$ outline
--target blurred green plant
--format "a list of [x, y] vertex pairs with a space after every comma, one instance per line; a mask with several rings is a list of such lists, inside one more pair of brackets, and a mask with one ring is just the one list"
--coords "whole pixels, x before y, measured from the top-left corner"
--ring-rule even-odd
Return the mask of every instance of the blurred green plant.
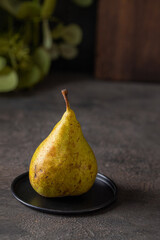
[[[79, 25], [73, 23], [66, 25], [60, 20], [55, 17], [54, 14], [58, 0], [32, 0], [28, 1], [16, 0], [0, 0], [1, 25], [3, 23], [0, 34], [0, 92], [7, 92], [23, 88], [30, 88], [39, 82], [48, 74], [52, 60], [56, 60], [60, 57], [64, 58], [68, 60], [73, 59], [78, 55], [78, 50], [77, 46], [82, 42], [83, 34], [82, 30]], [[87, 7], [91, 5], [94, 0], [69, 0], [81, 7]], [[51, 23], [54, 23], [54, 27], [51, 28]]]

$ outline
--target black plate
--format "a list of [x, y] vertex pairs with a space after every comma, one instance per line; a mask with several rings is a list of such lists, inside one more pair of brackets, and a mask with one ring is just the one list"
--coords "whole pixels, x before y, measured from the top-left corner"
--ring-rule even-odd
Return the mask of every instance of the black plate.
[[36, 193], [31, 186], [29, 181], [28, 172], [27, 172], [17, 177], [16, 177], [12, 183], [11, 188], [13, 194], [16, 199], [25, 205], [32, 208], [45, 212], [61, 214], [65, 214], [84, 213], [94, 211], [100, 209], [109, 205], [116, 200], [117, 192], [117, 188], [113, 181], [107, 177], [99, 173], [98, 173], [94, 184], [92, 188], [86, 193], [82, 195], [78, 196], [69, 197], [53, 198], [49, 198], [43, 197]]

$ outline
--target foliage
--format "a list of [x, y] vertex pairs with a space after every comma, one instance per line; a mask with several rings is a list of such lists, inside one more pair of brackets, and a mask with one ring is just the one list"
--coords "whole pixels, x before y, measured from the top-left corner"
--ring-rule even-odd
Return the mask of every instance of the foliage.
[[[58, 0], [23, 0], [0, 0], [0, 6], [1, 24], [3, 24], [0, 35], [0, 92], [8, 92], [17, 89], [34, 87], [33, 86], [43, 79], [50, 69], [51, 61], [59, 58], [59, 56], [68, 60], [75, 58], [78, 54], [78, 45], [81, 43], [83, 36], [82, 30], [79, 25], [72, 23], [67, 25], [55, 17], [54, 14]], [[70, 0], [78, 6], [87, 7], [92, 4], [93, 0]], [[51, 23], [55, 25], [51, 29]], [[8, 27], [4, 29], [4, 25]]]

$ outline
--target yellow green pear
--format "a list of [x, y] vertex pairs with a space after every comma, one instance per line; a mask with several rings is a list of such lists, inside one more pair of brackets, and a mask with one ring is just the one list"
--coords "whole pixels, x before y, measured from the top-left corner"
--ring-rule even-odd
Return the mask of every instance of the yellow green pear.
[[76, 118], [75, 114], [73, 110], [71, 110], [67, 96], [67, 90], [62, 90], [63, 95], [66, 103], [66, 111], [63, 115], [61, 119], [55, 126], [52, 131], [49, 135], [38, 147], [32, 157], [29, 170], [29, 179], [32, 186], [35, 191], [41, 195], [45, 197], [58, 197], [80, 195], [86, 192], [91, 188], [94, 183], [96, 177], [97, 171], [97, 164], [95, 156], [91, 148], [84, 137], [79, 123]]

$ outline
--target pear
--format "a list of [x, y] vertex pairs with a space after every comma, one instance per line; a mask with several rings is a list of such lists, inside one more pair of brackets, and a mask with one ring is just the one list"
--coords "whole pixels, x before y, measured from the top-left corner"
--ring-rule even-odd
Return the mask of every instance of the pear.
[[45, 197], [56, 197], [71, 196], [80, 195], [85, 193], [91, 188], [94, 183], [97, 173], [97, 162], [94, 154], [91, 148], [87, 142], [84, 137], [79, 123], [76, 118], [75, 114], [73, 110], [71, 110], [67, 96], [67, 89], [62, 90], [62, 94], [66, 103], [66, 111], [63, 115], [61, 119], [55, 126], [52, 131], [49, 135], [38, 147], [32, 157], [29, 170], [29, 178], [31, 185], [36, 192], [41, 195]]

